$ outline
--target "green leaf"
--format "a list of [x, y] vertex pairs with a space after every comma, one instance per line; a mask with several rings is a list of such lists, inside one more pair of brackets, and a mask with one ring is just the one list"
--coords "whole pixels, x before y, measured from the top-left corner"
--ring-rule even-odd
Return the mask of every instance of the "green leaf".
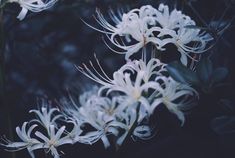
[[211, 84], [217, 83], [223, 80], [227, 77], [228, 73], [228, 72], [227, 68], [221, 67], [220, 68], [216, 68], [213, 72], [213, 74], [211, 76]]
[[197, 77], [196, 73], [191, 70], [185, 66], [181, 63], [177, 61], [175, 61], [171, 63], [166, 66], [167, 69], [171, 77], [175, 80], [182, 83], [187, 84], [191, 84], [198, 85], [199, 83], [198, 77]]
[[210, 59], [206, 58], [204, 59], [202, 59], [199, 63], [197, 69], [197, 73], [199, 78], [202, 82], [207, 84], [207, 82], [208, 84], [213, 71], [213, 65]]

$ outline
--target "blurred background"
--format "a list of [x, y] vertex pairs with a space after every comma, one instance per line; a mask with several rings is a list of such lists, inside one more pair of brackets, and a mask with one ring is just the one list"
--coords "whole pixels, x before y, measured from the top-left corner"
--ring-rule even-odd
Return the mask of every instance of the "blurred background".
[[[5, 36], [6, 40], [5, 57], [6, 90], [5, 101], [9, 111], [11, 122], [11, 126], [9, 126], [7, 121], [8, 115], [4, 110], [0, 110], [0, 135], [10, 137], [10, 131], [13, 130], [13, 135], [16, 141], [15, 127], [32, 117], [28, 112], [30, 109], [38, 107], [38, 98], [46, 98], [54, 103], [62, 97], [67, 95], [67, 89], [78, 94], [89, 88], [92, 82], [77, 71], [74, 65], [80, 65], [94, 59], [94, 52], [109, 75], [120, 67], [124, 62], [124, 56], [113, 53], [106, 47], [102, 39], [104, 35], [88, 27], [81, 19], [96, 27], [99, 27], [93, 17], [97, 8], [109, 19], [108, 12], [111, 9], [116, 10], [120, 9], [127, 10], [144, 5], [149, 4], [157, 8], [161, 2], [167, 4], [172, 8], [176, 7], [194, 19], [199, 26], [205, 27], [193, 9], [211, 26], [210, 30], [215, 32], [222, 28], [226, 22], [231, 22], [235, 15], [235, 0], [116, 0], [60, 0], [52, 9], [39, 13], [31, 13], [22, 21], [18, 21], [16, 18], [21, 8], [16, 4], [7, 6], [4, 14]], [[210, 122], [213, 117], [223, 115], [216, 107], [215, 96], [210, 96], [209, 102], [207, 98], [201, 103], [207, 107], [200, 113], [192, 114], [182, 129], [175, 121], [175, 117], [168, 113], [164, 107], [159, 110], [158, 121], [158, 128], [156, 136], [152, 140], [143, 142], [139, 141], [135, 142], [131, 141], [123, 150], [122, 157], [144, 157], [149, 158], [153, 157], [166, 158], [230, 158], [235, 157], [235, 124], [232, 124], [231, 129], [232, 132], [219, 134], [212, 130]], [[214, 66], [226, 66], [229, 70], [229, 74], [228, 78], [229, 86], [221, 90], [219, 95], [230, 99], [229, 104], [234, 105], [235, 71], [235, 28], [233, 22], [231, 26], [218, 41], [216, 46], [212, 49]], [[97, 158], [114, 157], [112, 149], [106, 151], [100, 142], [93, 146], [77, 145], [61, 148], [66, 154], [61, 157], [70, 158], [80, 157], [93, 158]], [[26, 158], [30, 157], [26, 150], [15, 153], [15, 158]], [[11, 154], [0, 148], [0, 158], [10, 158]], [[38, 153], [40, 158], [44, 158], [44, 154]], [[193, 5], [192, 9], [189, 4]]]

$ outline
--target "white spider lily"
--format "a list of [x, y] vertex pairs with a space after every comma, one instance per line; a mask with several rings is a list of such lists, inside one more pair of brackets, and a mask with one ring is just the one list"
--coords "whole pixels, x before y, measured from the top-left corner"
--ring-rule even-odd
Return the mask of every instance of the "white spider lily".
[[[211, 47], [207, 48], [207, 43], [213, 39], [210, 36], [204, 32], [200, 33], [201, 32], [200, 29], [195, 29], [186, 28], [185, 29], [186, 25], [185, 26], [181, 26], [179, 30], [176, 32], [177, 31], [172, 31], [166, 30], [167, 34], [171, 36], [172, 37], [164, 40], [163, 40], [161, 44], [159, 44], [159, 48], [161, 47], [162, 50], [166, 49], [162, 47], [166, 46], [165, 45], [170, 43], [174, 44], [177, 48], [181, 55], [181, 56], [180, 60], [182, 64], [187, 65], [188, 61], [188, 57], [189, 58], [194, 61], [195, 59], [189, 53], [198, 54], [205, 52]], [[160, 34], [163, 35], [165, 34]]]
[[[103, 143], [105, 148], [108, 148], [110, 145], [107, 135], [111, 134], [116, 135], [118, 134], [118, 129], [117, 131], [116, 127], [119, 127], [119, 122], [117, 122], [115, 118], [115, 114], [112, 110], [113, 110], [112, 107], [107, 107], [109, 103], [108, 104], [105, 100], [99, 99], [98, 98], [94, 100], [93, 99], [89, 100], [86, 104], [79, 108], [79, 112], [80, 116], [84, 122], [89, 124], [96, 129], [93, 131], [89, 132], [84, 135], [81, 136], [81, 139], [83, 139], [92, 144], [96, 142], [101, 139]], [[104, 104], [103, 108], [100, 106]], [[102, 102], [97, 102], [97, 101], [101, 101]]]
[[[181, 122], [183, 126], [185, 120], [184, 114], [181, 110], [186, 109], [186, 107], [191, 106], [193, 105], [193, 101], [194, 97], [198, 95], [196, 91], [191, 87], [188, 85], [182, 84], [177, 82], [170, 77], [158, 76], [156, 79], [157, 82], [162, 82], [161, 87], [160, 87], [156, 90], [159, 92], [156, 96], [156, 98], [151, 105], [151, 109], [152, 113], [157, 106], [163, 103], [169, 110], [171, 112], [175, 114]], [[179, 99], [180, 97], [180, 101]]]
[[22, 8], [22, 9], [18, 16], [16, 17], [20, 20], [23, 20], [28, 12], [29, 11], [36, 12], [40, 12], [47, 9], [51, 8], [57, 1], [58, 0], [44, 0], [46, 1], [40, 0], [7, 0], [11, 3], [13, 3], [14, 2], [19, 4]]
[[191, 57], [189, 53], [196, 53], [196, 54], [204, 52], [210, 48], [206, 48], [209, 41], [213, 40], [213, 38], [208, 34], [198, 29], [186, 28], [189, 26], [196, 26], [196, 23], [190, 17], [183, 14], [182, 13], [182, 12], [175, 9], [171, 12], [170, 13], [169, 8], [167, 5], [161, 4], [160, 4], [158, 9], [157, 20], [160, 25], [162, 29], [158, 35], [156, 36], [162, 39], [164, 35], [169, 35], [173, 38], [168, 38], [164, 39], [159, 43], [158, 48], [158, 49], [163, 50], [165, 50], [164, 46], [167, 44], [171, 43], [175, 45], [178, 49], [178, 50], [181, 54], [181, 59], [180, 57], [181, 62], [185, 65], [187, 65], [187, 57], [193, 60], [196, 60], [192, 57]]
[[27, 149], [29, 153], [32, 158], [35, 158], [33, 151], [34, 150], [41, 148], [43, 148], [43, 143], [42, 143], [36, 139], [31, 137], [31, 134], [33, 130], [37, 127], [37, 125], [33, 125], [28, 128], [28, 130], [26, 129], [28, 124], [28, 122], [24, 122], [21, 128], [20, 127], [16, 127], [16, 132], [18, 136], [22, 141], [23, 142], [12, 142], [7, 140], [7, 143], [9, 144], [3, 145], [8, 148], [9, 148], [9, 151], [18, 151], [27, 148]]
[[97, 86], [93, 86], [91, 90], [87, 91], [80, 96], [79, 99], [79, 103], [76, 104], [70, 97], [70, 101], [65, 100], [61, 100], [63, 101], [62, 106], [63, 104], [63, 110], [65, 114], [65, 118], [67, 116], [70, 118], [68, 119], [74, 118], [71, 120], [75, 120], [80, 124], [84, 123], [84, 120], [82, 116], [81, 118], [81, 113], [79, 112], [83, 107], [84, 106], [89, 107], [93, 110], [95, 111], [99, 111], [103, 113], [108, 116], [113, 117], [113, 118], [118, 116], [120, 112], [123, 112], [119, 109], [118, 108], [119, 104], [120, 104], [126, 99], [125, 96], [115, 96], [110, 99], [107, 97], [102, 97], [97, 94], [98, 91]]
[[[35, 137], [33, 134], [32, 136], [32, 131], [39, 125], [33, 125], [29, 127], [27, 132], [26, 128], [29, 123], [27, 122], [24, 123], [21, 129], [18, 127], [16, 128], [16, 132], [19, 137], [22, 141], [23, 142], [11, 142], [7, 140], [7, 145], [3, 145], [8, 148], [9, 148], [10, 151], [18, 151], [27, 148], [27, 149], [29, 153], [32, 158], [35, 158], [33, 151], [39, 149], [48, 149], [48, 151], [51, 151], [52, 156], [55, 158], [59, 158], [59, 153], [58, 153], [56, 148], [62, 145], [67, 144], [73, 144], [78, 141], [74, 137], [75, 131], [78, 136], [80, 134], [78, 128], [77, 130], [77, 126], [74, 126], [73, 130], [70, 132], [65, 131], [65, 126], [63, 126], [56, 131], [57, 127], [56, 125], [50, 124], [48, 126], [44, 126], [44, 124], [40, 121], [42, 120], [39, 120], [35, 122], [39, 122], [47, 131], [47, 135], [46, 136], [42, 133], [38, 131], [35, 132]], [[42, 114], [38, 116], [44, 117], [43, 116], [47, 117], [49, 115], [44, 115], [39, 112], [41, 111], [33, 111], [39, 114]], [[65, 136], [63, 138], [62, 135], [64, 132]], [[49, 123], [51, 122], [43, 121]], [[35, 121], [31, 121], [31, 123], [33, 122]]]
[[31, 120], [39, 123], [43, 126], [49, 131], [50, 124], [51, 125], [53, 124], [56, 125], [55, 121], [64, 116], [60, 115], [62, 114], [57, 114], [54, 116], [52, 115], [56, 112], [59, 112], [59, 109], [55, 108], [51, 108], [44, 106], [40, 109], [42, 110], [32, 110], [28, 111], [31, 113], [35, 113], [38, 118], [36, 119]]
[[63, 134], [65, 130], [65, 126], [61, 126], [63, 127], [59, 128], [57, 132], [55, 132], [55, 127], [54, 125], [50, 125], [49, 130], [48, 137], [46, 136], [42, 133], [38, 131], [35, 132], [35, 135], [41, 139], [42, 139], [44, 144], [43, 147], [44, 149], [48, 149], [51, 153], [54, 158], [58, 158], [60, 157], [58, 152], [56, 148], [65, 144], [71, 144], [75, 143], [69, 138], [71, 137], [67, 136], [62, 137], [62, 133]]
[[150, 138], [151, 134], [151, 129], [147, 126], [139, 126], [138, 123], [138, 118], [137, 114], [136, 109], [130, 109], [122, 113], [123, 124], [121, 125], [120, 126], [126, 131], [118, 138], [116, 143], [120, 146], [124, 143], [125, 140], [128, 135], [139, 138], [144, 140]]
[[137, 119], [137, 113], [135, 109], [131, 109], [124, 113], [122, 113], [122, 116], [124, 123], [122, 127], [125, 131], [124, 134], [117, 139], [117, 143], [120, 147], [121, 146], [128, 135], [130, 131], [133, 127], [133, 126]]
[[119, 71], [133, 71], [137, 72], [141, 71], [144, 72], [143, 79], [143, 80], [145, 83], [149, 82], [151, 78], [158, 76], [156, 75], [161, 75], [163, 73], [167, 71], [165, 67], [165, 64], [160, 61], [160, 60], [155, 58], [151, 58], [147, 63], [141, 59], [139, 60], [129, 61], [124, 65], [121, 67]]
[[158, 10], [155, 12], [157, 12], [157, 16], [156, 17], [157, 21], [162, 29], [167, 29], [172, 30], [179, 29], [182, 24], [187, 25], [195, 25], [195, 22], [188, 16], [187, 16], [180, 11], [179, 11], [175, 9], [174, 10], [170, 12], [168, 5], [160, 4]]
[[[78, 142], [80, 142], [84, 144], [92, 144], [100, 140], [102, 140], [103, 143], [105, 148], [108, 148], [110, 145], [110, 143], [107, 137], [107, 136], [111, 134], [115, 135], [119, 134], [117, 128], [120, 128], [121, 123], [115, 119], [119, 116], [122, 111], [117, 111], [117, 108], [118, 104], [124, 99], [121, 97], [115, 97], [111, 99], [110, 99], [106, 97], [102, 97], [97, 95], [90, 95], [92, 96], [88, 99], [83, 99], [88, 94], [92, 94], [93, 90], [90, 91], [84, 93], [86, 94], [81, 95], [80, 100], [81, 98], [80, 102], [81, 106], [79, 108], [79, 105], [75, 104], [66, 107], [65, 112], [69, 117], [70, 120], [75, 120], [76, 123], [79, 122], [81, 123], [75, 124], [80, 130], [80, 126], [83, 126], [84, 124], [88, 124], [94, 128], [92, 131], [84, 131], [82, 135], [78, 135], [76, 138]], [[85, 100], [87, 101], [84, 103]]]
[[[102, 86], [99, 91], [99, 94], [106, 90], [107, 95], [112, 92], [119, 92], [124, 94], [128, 96], [125, 103], [122, 104], [123, 108], [127, 107], [126, 106], [135, 104], [137, 102], [141, 103], [141, 106], [145, 107], [145, 109], [149, 109], [149, 105], [150, 107], [148, 100], [142, 95], [145, 93], [152, 89], [152, 90], [156, 89], [160, 86], [157, 82], [153, 81], [148, 81], [151, 76], [158, 73], [153, 70], [158, 66], [158, 63], [160, 65], [159, 61], [157, 60], [152, 59], [146, 66], [140, 61], [140, 65], [145, 67], [138, 67], [141, 69], [143, 68], [143, 70], [139, 70], [140, 69], [135, 70], [136, 67], [128, 63], [121, 68], [113, 74], [113, 79], [110, 79], [106, 74], [102, 68], [97, 60], [100, 69], [99, 71], [94, 67], [92, 63], [90, 63], [91, 67], [93, 68], [93, 72], [85, 65], [84, 64], [84, 68], [78, 66], [78, 70], [86, 76], [96, 82], [102, 85]], [[134, 81], [132, 81], [131, 77], [134, 77]], [[163, 70], [162, 67], [161, 70]], [[149, 82], [144, 82], [147, 81]]]
[[159, 85], [157, 82], [151, 81], [146, 82], [148, 83], [143, 82], [144, 76], [145, 75], [144, 71], [135, 72], [137, 73], [135, 77], [134, 82], [131, 79], [131, 74], [126, 72], [124, 73], [118, 71], [114, 73], [114, 79], [112, 83], [114, 84], [110, 85], [105, 85], [101, 87], [100, 91], [107, 89], [107, 94], [114, 91], [115, 92], [120, 92], [126, 95], [127, 95], [126, 101], [122, 104], [121, 104], [119, 108], [123, 108], [124, 109], [129, 106], [136, 107], [137, 107], [137, 103], [140, 103], [141, 106], [139, 112], [139, 116], [138, 120], [141, 121], [144, 117], [150, 113], [148, 110], [150, 106], [149, 102], [145, 96], [146, 95], [148, 95], [148, 91], [158, 89]]
[[139, 101], [137, 100], [141, 101], [143, 93], [148, 91], [150, 89], [154, 89], [158, 87], [158, 86], [159, 85], [154, 82], [150, 81], [146, 83], [143, 83], [144, 73], [145, 75], [144, 71], [141, 71], [137, 72], [136, 79], [135, 77], [134, 83], [131, 79], [131, 73], [126, 72], [116, 71], [113, 76], [113, 81], [110, 83], [106, 84], [102, 87], [101, 87], [100, 91], [102, 91], [106, 89], [108, 90], [107, 93], [108, 94], [113, 91], [116, 91], [121, 92], [125, 94], [134, 100]]
[[120, 106], [126, 99], [126, 97], [124, 96], [115, 96], [110, 99], [108, 97], [104, 97], [96, 96], [98, 97], [89, 100], [89, 101], [92, 105], [92, 108], [97, 110], [101, 112], [108, 117], [115, 119], [119, 117], [120, 117], [120, 115], [123, 111], [121, 110], [123, 110]]
[[[130, 56], [137, 52], [142, 48], [146, 46], [146, 44], [151, 43], [159, 50], [162, 51], [167, 50], [163, 47], [170, 43], [175, 44], [181, 54], [181, 62], [185, 65], [187, 65], [187, 57], [194, 61], [195, 59], [191, 57], [190, 53], [202, 53], [212, 47], [207, 47], [208, 42], [212, 41], [214, 39], [208, 34], [202, 31], [198, 28], [189, 28], [189, 26], [196, 26], [196, 23], [190, 17], [183, 14], [182, 12], [175, 9], [170, 12], [168, 5], [160, 4], [158, 10], [149, 5], [143, 6], [139, 9], [135, 9], [131, 10], [127, 13], [117, 16], [111, 11], [111, 17], [116, 25], [114, 26], [107, 22], [100, 12], [97, 12], [97, 16], [96, 20], [106, 31], [101, 30], [91, 27], [101, 32], [106, 33], [109, 39], [114, 46], [122, 50], [121, 52], [114, 50], [107, 45], [110, 49], [117, 53], [124, 54], [127, 61], [130, 57]], [[143, 51], [143, 55], [147, 52]]]
[[[116, 45], [115, 46], [124, 51], [118, 51], [114, 50], [110, 47], [107, 45], [109, 48], [117, 53], [121, 54], [125, 54], [125, 58], [127, 61], [130, 57], [130, 56], [137, 52], [142, 48], [146, 46], [148, 43], [152, 43], [157, 46], [160, 41], [161, 40], [153, 36], [153, 32], [159, 32], [161, 28], [157, 27], [156, 27], [149, 29], [148, 26], [156, 23], [155, 16], [154, 8], [148, 5], [149, 6], [144, 6], [139, 9], [134, 9], [124, 14], [120, 17], [115, 16], [113, 12], [112, 11], [111, 17], [114, 22], [117, 26], [114, 26], [107, 22], [103, 16], [98, 10], [97, 13], [97, 22], [107, 31], [103, 31], [95, 28], [91, 26], [94, 29], [107, 34], [108, 37], [112, 44]], [[115, 38], [117, 37], [124, 37], [125, 41], [121, 42], [120, 42]], [[136, 40], [135, 41], [133, 45], [133, 40], [131, 40], [131, 38], [132, 39]]]
[[182, 13], [182, 12], [175, 9], [171, 12], [170, 13], [169, 8], [167, 5], [161, 4], [160, 4], [158, 9], [157, 20], [160, 25], [163, 28], [157, 36], [157, 37], [162, 38], [166, 35], [169, 35], [173, 38], [167, 38], [162, 40], [159, 44], [158, 48], [161, 50], [165, 50], [164, 46], [167, 44], [171, 43], [175, 45], [178, 49], [178, 50], [181, 54], [181, 59], [180, 57], [181, 62], [185, 65], [187, 65], [187, 57], [188, 57], [193, 60], [196, 60], [191, 57], [189, 53], [196, 53], [196, 54], [204, 52], [210, 48], [206, 48], [208, 42], [214, 39], [208, 34], [204, 32], [203, 31], [202, 33], [200, 29], [191, 28], [191, 29], [186, 27], [191, 26], [196, 26], [196, 23], [190, 17], [183, 14]]
[[97, 93], [99, 89], [99, 87], [97, 86], [92, 86], [89, 90], [84, 92], [85, 93], [81, 93], [83, 94], [79, 96], [79, 102], [81, 105], [85, 105], [87, 101], [91, 99], [92, 98], [96, 98], [97, 97]]

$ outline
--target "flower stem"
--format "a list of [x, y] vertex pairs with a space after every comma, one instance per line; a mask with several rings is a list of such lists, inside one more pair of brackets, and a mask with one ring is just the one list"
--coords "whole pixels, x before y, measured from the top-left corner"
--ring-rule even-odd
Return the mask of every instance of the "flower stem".
[[[126, 146], [127, 146], [127, 141], [128, 139], [132, 134], [138, 124], [138, 121], [139, 115], [137, 115], [135, 122], [131, 125], [130, 130], [129, 130], [127, 135], [124, 140], [121, 146], [116, 145], [116, 151], [119, 155], [121, 153], [123, 148]], [[139, 104], [136, 110], [137, 114], [139, 113], [140, 108], [140, 104]]]

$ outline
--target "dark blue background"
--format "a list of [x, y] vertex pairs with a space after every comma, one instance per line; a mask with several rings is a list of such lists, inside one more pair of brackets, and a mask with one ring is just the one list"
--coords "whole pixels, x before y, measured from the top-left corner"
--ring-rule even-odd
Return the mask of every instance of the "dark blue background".
[[[5, 57], [6, 83], [7, 91], [5, 100], [9, 109], [10, 116], [12, 123], [12, 131], [17, 126], [31, 118], [28, 109], [37, 108], [37, 98], [47, 98], [53, 102], [59, 99], [66, 94], [66, 89], [69, 88], [73, 91], [80, 92], [87, 89], [92, 82], [88, 79], [84, 77], [75, 69], [74, 64], [79, 65], [90, 60], [94, 60], [93, 55], [95, 52], [106, 70], [110, 75], [124, 63], [124, 57], [111, 52], [104, 44], [102, 40], [103, 34], [96, 32], [84, 24], [80, 19], [84, 19], [91, 24], [98, 27], [92, 16], [98, 7], [107, 16], [108, 9], [129, 8], [139, 7], [145, 4], [150, 4], [157, 8], [160, 2], [167, 4], [173, 8], [176, 6], [186, 14], [190, 16], [202, 27], [202, 24], [189, 7], [185, 4], [183, 0], [166, 0], [164, 1], [152, 0], [61, 0], [54, 8], [37, 14], [31, 13], [20, 23], [16, 18], [19, 8], [17, 5], [8, 5], [5, 14], [5, 26], [6, 40]], [[163, 106], [158, 110], [156, 119], [157, 125], [157, 135], [151, 140], [143, 142], [137, 142], [129, 141], [120, 154], [115, 154], [113, 149], [105, 150], [100, 142], [92, 146], [88, 146], [77, 144], [73, 146], [66, 146], [61, 149], [66, 153], [63, 157], [72, 158], [79, 157], [86, 158], [125, 157], [168, 158], [229, 158], [235, 157], [235, 135], [218, 135], [214, 133], [210, 127], [210, 121], [214, 114], [218, 113], [218, 109], [213, 108], [215, 96], [205, 96], [200, 103], [203, 107], [194, 113], [188, 118], [185, 126], [181, 128], [173, 115], [168, 112]], [[227, 89], [222, 90], [220, 95], [235, 99], [233, 93], [235, 77], [235, 38], [234, 24], [224, 35], [223, 40], [219, 41], [215, 49], [215, 53], [213, 63], [217, 66], [225, 66], [229, 69], [230, 73], [228, 80], [232, 85]], [[193, 3], [198, 12], [208, 23], [214, 18], [215, 20], [220, 18], [226, 8], [231, 7], [222, 20], [229, 21], [235, 14], [235, 1], [231, 0], [199, 0]], [[9, 127], [7, 121], [7, 114], [3, 108], [0, 112], [0, 135], [5, 135], [9, 137]], [[16, 158], [25, 158], [29, 157], [28, 153], [24, 150], [16, 153]], [[0, 158], [8, 158], [11, 154], [0, 149]], [[38, 152], [40, 158], [45, 157], [42, 153]]]

